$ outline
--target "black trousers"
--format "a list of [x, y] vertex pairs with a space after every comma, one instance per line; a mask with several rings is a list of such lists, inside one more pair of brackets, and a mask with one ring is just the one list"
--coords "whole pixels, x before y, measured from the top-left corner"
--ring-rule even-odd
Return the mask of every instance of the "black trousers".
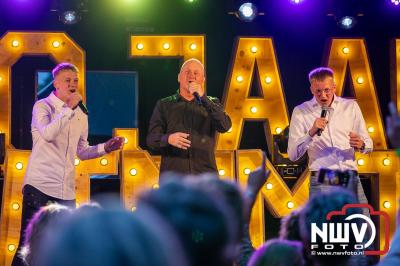
[[19, 256], [19, 252], [22, 247], [24, 243], [25, 235], [25, 231], [30, 221], [33, 216], [40, 208], [49, 204], [50, 203], [57, 203], [68, 207], [75, 208], [76, 202], [75, 200], [64, 200], [49, 196], [40, 191], [34, 187], [30, 185], [25, 185], [23, 191], [22, 213], [21, 222], [20, 241], [19, 239], [18, 249], [17, 249], [12, 262], [12, 266], [23, 266], [25, 265], [22, 260]]

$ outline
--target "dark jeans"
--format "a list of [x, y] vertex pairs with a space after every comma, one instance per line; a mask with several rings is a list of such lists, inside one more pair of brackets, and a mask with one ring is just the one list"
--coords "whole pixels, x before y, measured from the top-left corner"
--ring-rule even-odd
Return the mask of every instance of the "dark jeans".
[[76, 200], [64, 200], [52, 197], [45, 194], [40, 191], [34, 187], [30, 185], [25, 185], [23, 191], [22, 213], [21, 222], [20, 240], [15, 254], [12, 262], [12, 266], [23, 266], [25, 265], [22, 260], [19, 256], [19, 252], [24, 243], [25, 231], [30, 221], [33, 216], [40, 208], [49, 204], [50, 203], [56, 203], [70, 207], [75, 208]]

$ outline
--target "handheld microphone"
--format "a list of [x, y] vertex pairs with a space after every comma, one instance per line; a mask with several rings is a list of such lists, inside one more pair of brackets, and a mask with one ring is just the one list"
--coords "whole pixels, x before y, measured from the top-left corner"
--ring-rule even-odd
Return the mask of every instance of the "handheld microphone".
[[[201, 105], [202, 104], [200, 94], [199, 96], [198, 92], [194, 91], [192, 95], [194, 96], [195, 100], [195, 102], [199, 105]], [[189, 87], [190, 85], [190, 84], [194, 81], [189, 81]]]
[[88, 115], [88, 111], [87, 107], [83, 104], [82, 100], [80, 101], [79, 101], [78, 105], [80, 109], [81, 109], [84, 114]]
[[199, 96], [198, 92], [193, 92], [193, 96], [195, 97], [195, 102], [199, 105], [201, 105], [202, 104], [200, 94]]
[[[328, 108], [325, 106], [323, 106], [321, 112], [321, 116], [319, 117], [324, 118], [325, 118], [327, 114]], [[322, 132], [322, 129], [318, 129], [317, 131], [317, 135], [320, 136], [321, 136]]]

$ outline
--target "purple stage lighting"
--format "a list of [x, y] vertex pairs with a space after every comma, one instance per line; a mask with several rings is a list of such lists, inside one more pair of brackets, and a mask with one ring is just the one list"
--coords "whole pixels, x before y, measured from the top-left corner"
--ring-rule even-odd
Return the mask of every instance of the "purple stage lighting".
[[400, 0], [391, 0], [391, 3], [396, 6], [398, 6], [400, 4]]
[[299, 4], [304, 1], [302, 0], [289, 0], [294, 4]]

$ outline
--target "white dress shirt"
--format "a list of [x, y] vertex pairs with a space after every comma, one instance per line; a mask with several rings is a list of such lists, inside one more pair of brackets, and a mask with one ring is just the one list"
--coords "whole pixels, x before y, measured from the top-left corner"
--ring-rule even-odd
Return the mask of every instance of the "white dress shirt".
[[33, 146], [24, 179], [24, 185], [29, 184], [49, 196], [65, 200], [71, 200], [75, 199], [75, 169], [74, 160], [76, 155], [82, 160], [94, 158], [105, 155], [104, 144], [100, 144], [95, 146], [89, 146], [87, 139], [88, 135], [88, 117], [78, 108], [72, 110], [62, 101], [52, 93], [47, 97], [36, 102], [33, 109], [31, 129], [33, 142]]
[[309, 158], [309, 167], [310, 171], [317, 171], [321, 168], [326, 168], [334, 170], [357, 170], [357, 166], [355, 160], [355, 152], [349, 143], [350, 138], [348, 134], [352, 131], [359, 135], [365, 143], [365, 149], [360, 152], [367, 153], [372, 151], [373, 147], [373, 143], [367, 131], [365, 123], [360, 109], [355, 100], [345, 99], [334, 95], [334, 99], [328, 110], [326, 117], [328, 121], [327, 125], [320, 137], [316, 134], [312, 138], [308, 132], [312, 127], [315, 119], [321, 116], [321, 107], [318, 103], [315, 98], [300, 105], [295, 107], [292, 116], [290, 124], [288, 148], [288, 153], [290, 160], [295, 161], [301, 158], [307, 150]]

